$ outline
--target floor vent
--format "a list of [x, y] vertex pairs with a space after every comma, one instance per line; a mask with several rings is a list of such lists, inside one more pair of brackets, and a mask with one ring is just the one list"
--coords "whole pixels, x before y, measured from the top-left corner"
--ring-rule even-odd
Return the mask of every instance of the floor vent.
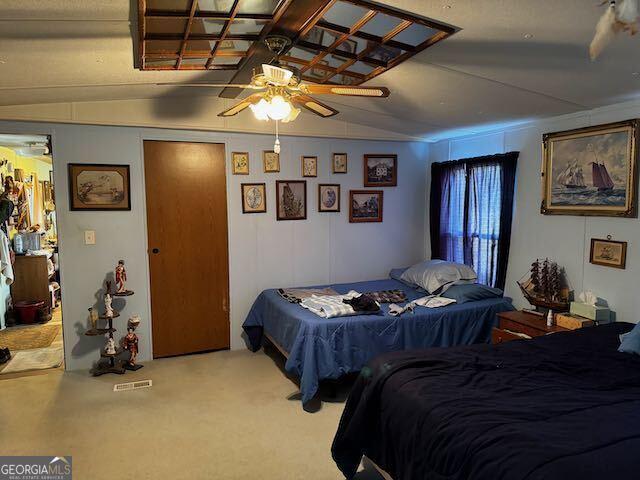
[[115, 384], [113, 390], [115, 392], [126, 391], [144, 388], [148, 388], [152, 386], [152, 380], [143, 380], [141, 381], [131, 382], [127, 383]]

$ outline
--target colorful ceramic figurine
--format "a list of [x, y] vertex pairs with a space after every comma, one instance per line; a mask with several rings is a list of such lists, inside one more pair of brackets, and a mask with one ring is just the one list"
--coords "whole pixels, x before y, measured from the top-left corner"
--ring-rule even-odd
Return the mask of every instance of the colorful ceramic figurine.
[[125, 267], [124, 260], [119, 260], [115, 270], [116, 293], [123, 293], [127, 291], [125, 285], [127, 278]]
[[90, 313], [90, 320], [92, 327], [93, 331], [97, 329], [97, 322], [99, 317], [97, 309], [93, 307], [91, 307], [88, 309]]
[[109, 355], [115, 355], [116, 353], [115, 340], [114, 342], [113, 338], [108, 338], [105, 348], [105, 353]]
[[131, 367], [135, 367], [135, 363], [138, 352], [138, 338], [134, 331], [134, 327], [129, 326], [127, 335], [123, 339], [123, 348], [129, 351], [130, 357], [127, 364]]
[[111, 295], [107, 292], [104, 297], [105, 309], [105, 316], [108, 317], [113, 317], [112, 299]]

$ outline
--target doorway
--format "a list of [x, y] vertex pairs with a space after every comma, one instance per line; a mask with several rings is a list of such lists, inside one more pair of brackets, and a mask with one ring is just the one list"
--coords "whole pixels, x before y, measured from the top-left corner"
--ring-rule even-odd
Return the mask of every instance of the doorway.
[[53, 180], [53, 162], [50, 137], [46, 135], [0, 135], [0, 358], [0, 379], [23, 375], [27, 372], [56, 369], [63, 365], [62, 315], [55, 194]]
[[223, 349], [228, 349], [230, 344], [227, 216], [225, 162], [224, 144], [193, 143], [161, 141], [144, 141], [144, 153], [149, 265], [150, 270], [153, 354], [155, 358]]

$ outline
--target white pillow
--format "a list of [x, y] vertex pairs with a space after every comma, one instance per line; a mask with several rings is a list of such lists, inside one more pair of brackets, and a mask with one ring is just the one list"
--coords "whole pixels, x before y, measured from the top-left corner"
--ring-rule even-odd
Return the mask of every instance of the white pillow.
[[402, 280], [415, 284], [423, 288], [430, 294], [441, 293], [454, 284], [473, 283], [477, 282], [477, 274], [472, 268], [466, 265], [440, 260], [429, 260], [415, 264], [404, 272], [401, 277]]

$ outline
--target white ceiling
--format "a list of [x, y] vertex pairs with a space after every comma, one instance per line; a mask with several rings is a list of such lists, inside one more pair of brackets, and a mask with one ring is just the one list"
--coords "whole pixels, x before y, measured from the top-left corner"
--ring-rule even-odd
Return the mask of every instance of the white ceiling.
[[[633, 99], [640, 91], [639, 59], [640, 37], [620, 36], [595, 63], [589, 60], [587, 50], [597, 20], [602, 11], [596, 0], [386, 0], [386, 4], [452, 24], [463, 29], [449, 39], [373, 80], [371, 84], [386, 85], [392, 90], [391, 98], [385, 100], [341, 98], [330, 102], [339, 109], [344, 120], [426, 139], [435, 139], [458, 132], [471, 133], [491, 126], [574, 112]], [[141, 72], [133, 68], [136, 1], [120, 0], [3, 0], [0, 12], [0, 105], [140, 98], [158, 98], [159, 102], [168, 96], [217, 95], [217, 91], [156, 86], [156, 82], [204, 81], [225, 82], [233, 72]]]

